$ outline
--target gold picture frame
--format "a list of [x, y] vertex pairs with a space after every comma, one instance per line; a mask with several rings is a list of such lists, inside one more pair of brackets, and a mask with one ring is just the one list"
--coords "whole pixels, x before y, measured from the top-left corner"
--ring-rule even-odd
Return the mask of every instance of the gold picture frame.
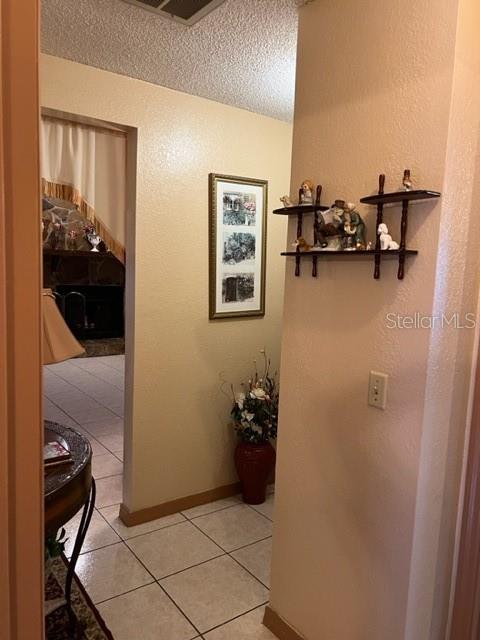
[[211, 173], [209, 177], [209, 319], [215, 319], [241, 317], [265, 316], [266, 254], [268, 190], [268, 181], [265, 180]]

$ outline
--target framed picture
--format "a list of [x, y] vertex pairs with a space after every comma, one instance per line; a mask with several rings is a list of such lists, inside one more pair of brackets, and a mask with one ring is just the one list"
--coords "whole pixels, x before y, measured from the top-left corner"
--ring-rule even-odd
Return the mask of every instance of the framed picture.
[[268, 181], [215, 174], [209, 174], [210, 202], [209, 218], [210, 262], [210, 288], [209, 295], [210, 319], [240, 316], [262, 316], [265, 312], [265, 295], [267, 200]]

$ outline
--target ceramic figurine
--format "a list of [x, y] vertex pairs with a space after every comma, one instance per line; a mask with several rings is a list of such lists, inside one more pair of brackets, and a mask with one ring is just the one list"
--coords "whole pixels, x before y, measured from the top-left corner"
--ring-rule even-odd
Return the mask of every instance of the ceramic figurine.
[[313, 197], [314, 185], [311, 180], [304, 180], [301, 186], [301, 204], [308, 205], [313, 205]]
[[309, 251], [312, 249], [312, 245], [308, 244], [304, 238], [300, 237], [291, 245], [296, 248], [298, 247], [300, 251]]
[[382, 223], [378, 226], [377, 233], [380, 237], [380, 246], [381, 250], [399, 250], [399, 244], [393, 240], [391, 235], [388, 232], [388, 226], [384, 223]]
[[406, 169], [404, 172], [403, 180], [402, 182], [403, 190], [408, 192], [412, 190], [412, 186], [413, 186], [411, 179], [411, 174], [410, 170]]
[[371, 241], [370, 240], [367, 244], [367, 250], [371, 251], [371, 250], [375, 249], [375, 246], [373, 242]]
[[288, 195], [285, 195], [280, 198], [280, 200], [284, 207], [290, 207], [294, 206], [290, 199]]
[[343, 223], [342, 219], [344, 200], [336, 200], [332, 207], [326, 211], [318, 214], [318, 220], [314, 227], [315, 235], [315, 243], [316, 247], [328, 250], [337, 250], [341, 248], [342, 227]]
[[346, 238], [351, 237], [352, 239], [351, 244], [354, 249], [366, 249], [365, 229], [365, 225], [359, 213], [355, 209], [355, 203], [345, 203], [343, 210], [343, 216], [341, 216], [343, 224], [343, 233]]
[[316, 248], [328, 249], [330, 245], [333, 238], [339, 236], [339, 227], [332, 222], [326, 222], [324, 217], [320, 212], [318, 215], [318, 221], [315, 225]]

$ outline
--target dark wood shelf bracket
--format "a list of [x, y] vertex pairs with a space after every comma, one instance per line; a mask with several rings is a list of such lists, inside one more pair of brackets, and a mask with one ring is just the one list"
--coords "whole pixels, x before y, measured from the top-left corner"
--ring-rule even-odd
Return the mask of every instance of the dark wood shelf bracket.
[[[379, 280], [380, 276], [380, 271], [381, 255], [380, 251], [381, 247], [380, 242], [380, 238], [377, 231], [376, 235], [375, 248], [375, 259], [374, 278]], [[377, 211], [376, 230], [378, 230], [379, 225], [383, 223], [383, 209], [384, 205], [383, 202], [378, 202], [377, 207]], [[379, 196], [384, 194], [385, 181], [386, 177], [384, 173], [379, 176]]]
[[383, 208], [385, 204], [401, 204], [402, 208], [400, 230], [400, 240], [398, 254], [399, 263], [397, 276], [399, 280], [403, 280], [405, 273], [405, 260], [408, 253], [406, 246], [406, 239], [408, 226], [409, 202], [438, 198], [442, 195], [438, 192], [429, 190], [414, 190], [406, 189], [411, 185], [410, 170], [406, 169], [403, 176], [403, 183], [406, 187], [405, 191], [400, 191], [389, 193], [384, 193], [385, 179], [385, 174], [379, 175], [379, 188], [377, 196], [366, 196], [359, 201], [364, 204], [373, 205], [377, 206], [376, 236], [375, 251], [375, 260], [374, 279], [380, 279], [380, 265], [381, 259], [380, 242], [380, 238], [378, 234], [378, 227], [383, 221]]
[[[377, 207], [375, 249], [339, 250], [315, 250], [302, 251], [299, 243], [294, 251], [282, 252], [281, 256], [295, 257], [295, 277], [300, 276], [301, 264], [301, 259], [308, 256], [312, 261], [312, 277], [317, 277], [318, 269], [318, 257], [325, 258], [339, 256], [351, 258], [358, 257], [374, 257], [374, 279], [378, 280], [380, 276], [382, 256], [387, 258], [398, 257], [398, 269], [397, 276], [400, 281], [404, 279], [406, 257], [417, 255], [417, 250], [407, 249], [406, 239], [408, 227], [409, 206], [411, 202], [439, 198], [441, 193], [429, 190], [411, 190], [410, 170], [406, 169], [404, 173], [403, 180], [404, 190], [385, 194], [385, 173], [379, 176], [378, 194], [361, 198], [359, 202]], [[297, 215], [297, 240], [303, 237], [303, 214], [308, 213], [314, 213], [313, 236], [313, 247], [318, 247], [319, 212], [328, 210], [330, 208], [321, 204], [322, 185], [317, 185], [315, 204], [302, 204], [302, 192], [300, 188], [298, 204], [273, 210], [273, 214], [284, 215]], [[398, 249], [382, 250], [378, 230], [383, 221], [384, 206], [389, 204], [401, 204], [400, 242]]]

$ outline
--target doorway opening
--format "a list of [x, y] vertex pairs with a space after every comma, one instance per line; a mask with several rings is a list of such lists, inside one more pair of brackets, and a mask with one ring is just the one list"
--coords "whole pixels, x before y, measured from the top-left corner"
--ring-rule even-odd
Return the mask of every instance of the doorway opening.
[[[66, 557], [75, 569], [90, 545], [105, 547], [120, 541], [114, 527], [129, 477], [131, 446], [132, 375], [124, 376], [133, 361], [134, 260], [136, 147], [137, 129], [74, 114], [42, 108], [42, 126], [46, 123], [41, 142], [42, 172], [43, 293], [52, 299], [59, 319], [51, 337], [52, 353], [43, 368], [43, 385], [45, 430], [49, 441], [66, 445], [74, 458], [77, 449], [86, 451], [85, 464], [90, 464], [94, 490], [85, 494], [85, 505], [75, 505], [62, 511], [61, 520], [55, 519], [55, 531], [65, 530], [60, 539]], [[54, 585], [64, 583], [64, 565], [58, 559], [48, 565], [46, 611], [56, 606]], [[60, 463], [47, 472], [45, 491], [56, 491], [55, 481], [65, 476]], [[80, 346], [75, 353], [55, 348], [55, 341], [68, 334], [72, 342]], [[47, 615], [47, 626], [56, 618]], [[77, 151], [84, 156], [79, 159], [74, 156]], [[45, 325], [48, 332], [47, 317], [44, 310]], [[75, 460], [69, 469], [77, 469]]]

